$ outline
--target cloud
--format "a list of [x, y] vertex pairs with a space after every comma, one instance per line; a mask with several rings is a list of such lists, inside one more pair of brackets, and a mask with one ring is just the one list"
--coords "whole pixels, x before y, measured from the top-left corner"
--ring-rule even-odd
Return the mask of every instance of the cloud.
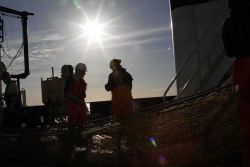
[[170, 25], [164, 25], [154, 28], [141, 30], [130, 33], [125, 34], [121, 35], [117, 35], [112, 37], [110, 37], [103, 41], [116, 40], [126, 39], [133, 38], [146, 37], [152, 35], [154, 35], [165, 32], [170, 32], [171, 30], [171, 29]]
[[[115, 34], [104, 37], [103, 38], [100, 43], [100, 44], [103, 49], [107, 48], [111, 48], [127, 46], [141, 45], [142, 44], [154, 43], [166, 40], [168, 38], [168, 34], [170, 37], [171, 27], [168, 25], [161, 25], [163, 26], [156, 27], [150, 28], [152, 29], [147, 29], [136, 31], [131, 32], [127, 33], [120, 33], [123, 35], [115, 35]], [[96, 49], [101, 46], [97, 45], [92, 45], [88, 48], [91, 49]], [[80, 44], [79, 47], [83, 45], [81, 44]]]
[[40, 41], [55, 41], [64, 40], [65, 38], [66, 37], [59, 34], [49, 34], [40, 39]]
[[61, 35], [57, 30], [53, 29], [44, 29], [46, 30], [37, 31], [39, 32], [31, 33], [29, 36], [29, 42], [31, 43], [35, 43], [39, 42], [38, 43], [46, 41], [49, 42], [54, 42], [62, 40], [63, 40], [67, 37], [65, 35]]
[[157, 42], [165, 40], [165, 38], [163, 37], [149, 37], [149, 38], [138, 40], [129, 40], [122, 42], [120, 42], [112, 44], [104, 45], [104, 48], [122, 47], [125, 46], [131, 46], [144, 44]]
[[[34, 33], [30, 33], [29, 38], [29, 54], [30, 68], [33, 69], [36, 67], [40, 68], [40, 67], [49, 65], [58, 59], [58, 56], [62, 55], [64, 49], [61, 43], [65, 38], [65, 36], [61, 35], [58, 33], [53, 33], [52, 30], [44, 30]], [[12, 61], [12, 60], [16, 55], [17, 51], [21, 45], [22, 41], [20, 37], [16, 37], [15, 39], [14, 37], [10, 39], [4, 44], [4, 48], [5, 52], [9, 55], [3, 54], [2, 60], [5, 64], [7, 68], [8, 67]], [[12, 73], [19, 73], [24, 71], [24, 59], [23, 50], [22, 48], [20, 56], [15, 59], [9, 69]]]
[[65, 38], [66, 37], [58, 33], [52, 33], [51, 30], [45, 30], [35, 33], [31, 34], [30, 39], [29, 45], [30, 45], [29, 49], [31, 61], [36, 62], [34, 61], [41, 62], [50, 62], [56, 60], [56, 58], [60, 55], [61, 55], [64, 50], [64, 49], [62, 46], [62, 42]]

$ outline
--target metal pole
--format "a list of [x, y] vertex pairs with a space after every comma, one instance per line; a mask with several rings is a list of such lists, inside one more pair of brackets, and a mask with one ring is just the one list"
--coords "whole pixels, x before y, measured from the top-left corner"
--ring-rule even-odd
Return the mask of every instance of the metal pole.
[[[4, 125], [4, 121], [3, 106], [3, 100], [2, 96], [3, 98], [2, 87], [2, 80], [0, 80], [0, 127], [2, 128]], [[0, 44], [0, 63], [1, 61], [1, 55], [2, 45], [2, 41]]]
[[51, 67], [52, 71], [52, 79], [54, 79], [54, 67]]

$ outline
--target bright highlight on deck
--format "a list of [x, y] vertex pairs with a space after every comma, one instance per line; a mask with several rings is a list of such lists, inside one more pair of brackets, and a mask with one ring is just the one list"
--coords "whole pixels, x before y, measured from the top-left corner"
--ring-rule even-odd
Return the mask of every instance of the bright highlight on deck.
[[155, 137], [150, 137], [150, 140], [153, 146], [156, 147], [157, 147], [157, 144], [154, 138]]
[[166, 166], [167, 164], [167, 162], [165, 156], [161, 155], [159, 157], [159, 164], [162, 166]]

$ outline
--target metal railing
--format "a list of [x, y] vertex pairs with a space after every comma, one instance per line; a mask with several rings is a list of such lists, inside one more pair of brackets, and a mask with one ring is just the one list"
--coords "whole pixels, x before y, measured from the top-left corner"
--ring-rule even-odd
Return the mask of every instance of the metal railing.
[[[199, 71], [200, 69], [204, 64], [210, 56], [212, 52], [212, 48], [209, 53], [204, 57], [202, 58], [201, 62], [198, 67], [197, 67], [195, 71], [192, 72], [189, 78], [182, 88], [180, 90], [177, 96], [175, 97], [178, 98], [179, 98], [187, 87], [195, 77]], [[213, 64], [217, 66], [218, 66], [219, 63], [218, 63], [221, 59], [222, 55], [223, 57], [224, 50], [225, 49], [223, 49]], [[215, 66], [211, 66], [208, 70], [207, 75], [206, 73], [206, 78], [204, 79], [208, 78], [209, 78], [209, 73], [212, 74], [209, 72], [216, 68]], [[217, 42], [212, 45], [215, 47], [216, 47], [219, 42], [220, 37], [219, 34], [215, 40]], [[204, 86], [204, 81], [203, 79], [203, 82], [201, 82]]]
[[[209, 56], [211, 51], [216, 47], [218, 43], [220, 38], [221, 38], [221, 31], [219, 31], [219, 32], [216, 36], [214, 40], [212, 41], [208, 50], [209, 54], [204, 58], [196, 69], [191, 75], [188, 80], [181, 89], [180, 93], [175, 97], [177, 98], [181, 95], [188, 85], [193, 79], [196, 74], [199, 70], [202, 64], [206, 62], [204, 61], [207, 60]], [[163, 95], [163, 102], [167, 101], [166, 100], [166, 96], [169, 91], [172, 87], [175, 82], [182, 72], [184, 68], [185, 68], [189, 61], [197, 51], [199, 49], [199, 45], [196, 45], [194, 49], [192, 50], [190, 54], [185, 60], [181, 67], [180, 67], [171, 81], [169, 85], [165, 91]], [[225, 6], [223, 6], [216, 15], [212, 21], [209, 25], [201, 38], [197, 43], [199, 44], [204, 40], [205, 40], [208, 35], [209, 35], [209, 31], [212, 27], [218, 18], [222, 13], [222, 11], [224, 11]], [[207, 70], [210, 71], [210, 70], [211, 69]], [[216, 61], [215, 63], [217, 63]]]

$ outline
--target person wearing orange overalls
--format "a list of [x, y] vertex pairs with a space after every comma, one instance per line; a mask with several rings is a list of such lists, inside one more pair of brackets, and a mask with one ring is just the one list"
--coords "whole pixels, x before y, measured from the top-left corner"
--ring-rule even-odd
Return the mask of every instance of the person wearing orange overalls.
[[86, 84], [83, 78], [86, 72], [86, 65], [82, 63], [80, 63], [76, 65], [75, 70], [75, 74], [74, 76], [73, 70], [73, 66], [69, 65], [63, 65], [61, 69], [61, 76], [66, 79], [65, 80], [64, 92], [65, 106], [68, 113], [68, 135], [63, 141], [61, 153], [62, 159], [63, 160], [67, 162], [71, 160], [72, 152], [74, 148], [74, 145], [84, 144], [84, 140], [81, 136], [81, 128], [83, 128], [83, 123], [86, 122], [87, 118], [87, 113], [88, 111], [85, 103], [86, 91]]
[[133, 79], [131, 75], [127, 72], [125, 68], [124, 68], [120, 65], [121, 61], [122, 60], [117, 59], [113, 59], [110, 63], [110, 68], [112, 72], [109, 76], [108, 82], [105, 86], [106, 91], [111, 91], [112, 95], [112, 104], [111, 113], [117, 117], [118, 118], [122, 118], [129, 115], [134, 112], [133, 111], [133, 106], [132, 87], [132, 83]]
[[62, 75], [65, 79], [65, 86], [64, 91], [65, 103], [66, 109], [68, 113], [68, 124], [69, 128], [82, 127], [83, 123], [87, 121], [87, 114], [88, 110], [85, 102], [86, 92], [86, 87], [87, 85], [83, 78], [86, 72], [86, 65], [82, 63], [80, 63], [76, 65], [75, 70], [75, 75], [73, 75], [73, 67], [69, 65], [66, 65], [62, 67]]
[[250, 4], [249, 0], [228, 0], [228, 5], [231, 10], [231, 14], [229, 18], [225, 22], [222, 29], [222, 37], [226, 53], [230, 57], [235, 57], [233, 73], [233, 80], [236, 87], [237, 103], [239, 110], [240, 117], [241, 121], [241, 125], [243, 132], [242, 137], [243, 135], [243, 167], [250, 167]]
[[73, 89], [73, 93], [77, 98], [74, 102], [74, 107], [73, 105], [74, 111], [75, 112], [70, 112], [70, 115], [69, 124], [75, 126], [80, 126], [85, 122], [87, 121], [87, 117], [88, 109], [85, 100], [86, 96], [86, 92], [87, 84], [84, 79], [87, 69], [85, 64], [81, 63], [78, 63], [75, 67], [75, 83]]
[[106, 91], [111, 91], [112, 95], [111, 107], [111, 111], [112, 115], [116, 116], [121, 122], [120, 127], [120, 131], [118, 137], [118, 145], [119, 151], [121, 151], [121, 147], [120, 149], [122, 137], [126, 136], [126, 141], [128, 146], [130, 150], [133, 150], [135, 146], [135, 136], [134, 127], [132, 127], [132, 124], [130, 119], [129, 118], [130, 115], [133, 114], [133, 107], [132, 86], [133, 77], [126, 71], [126, 69], [121, 66], [121, 60], [117, 59], [113, 59], [110, 63], [110, 68], [113, 72], [109, 75], [108, 82], [105, 86]]

